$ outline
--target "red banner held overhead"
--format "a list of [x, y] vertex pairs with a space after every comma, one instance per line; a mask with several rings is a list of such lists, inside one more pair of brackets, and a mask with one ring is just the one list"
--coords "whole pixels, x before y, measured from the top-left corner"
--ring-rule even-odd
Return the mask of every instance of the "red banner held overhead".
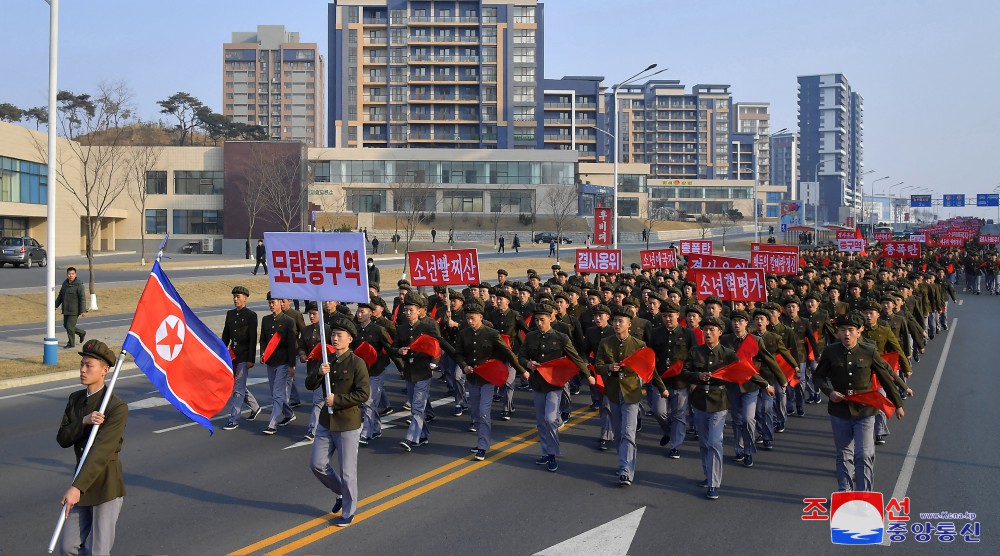
[[466, 285], [472, 283], [478, 283], [480, 279], [477, 253], [476, 249], [456, 249], [452, 250], [410, 251], [409, 256], [410, 283], [414, 286], [456, 285]]
[[916, 242], [904, 241], [891, 241], [885, 243], [883, 249], [883, 255], [888, 258], [913, 258], [915, 259], [920, 257], [920, 244]]
[[891, 241], [893, 238], [893, 232], [873, 232], [873, 239], [877, 241]]
[[711, 268], [749, 268], [749, 260], [734, 257], [730, 257], [709, 255], [689, 255], [687, 258], [687, 264], [689, 269]]
[[938, 244], [942, 247], [963, 247], [965, 243], [965, 239], [960, 236], [950, 234], [948, 235], [944, 235], [939, 238]]
[[713, 252], [713, 244], [711, 240], [680, 240], [680, 253], [685, 256], [693, 254], [702, 255], [711, 255]]
[[[864, 252], [867, 246], [867, 242], [862, 238], [852, 238], [846, 239], [837, 238], [838, 248], [839, 251], [848, 252]], [[838, 232], [839, 235], [842, 232]]]
[[622, 261], [621, 250], [613, 249], [578, 249], [576, 252], [576, 263], [578, 272], [601, 273], [619, 273], [622, 269]]
[[599, 207], [595, 209], [593, 243], [596, 245], [610, 245], [613, 243], [612, 234], [612, 208], [607, 208]]
[[545, 381], [553, 386], [560, 387], [564, 386], [567, 382], [579, 372], [579, 369], [573, 361], [567, 357], [563, 357], [539, 364], [536, 369]]
[[640, 250], [641, 267], [644, 269], [655, 269], [676, 268], [676, 252], [672, 249], [657, 249], [653, 250]]
[[754, 268], [762, 268], [767, 274], [796, 275], [799, 269], [799, 251], [798, 246], [752, 243], [750, 266]]
[[688, 279], [695, 283], [697, 296], [700, 299], [715, 297], [725, 301], [746, 301], [763, 302], [767, 301], [767, 294], [764, 271], [760, 269], [736, 268], [725, 269], [717, 268], [702, 268], [695, 270], [689, 270]]
[[978, 240], [980, 244], [994, 244], [992, 245], [1000, 244], [1000, 235], [994, 234], [980, 234]]

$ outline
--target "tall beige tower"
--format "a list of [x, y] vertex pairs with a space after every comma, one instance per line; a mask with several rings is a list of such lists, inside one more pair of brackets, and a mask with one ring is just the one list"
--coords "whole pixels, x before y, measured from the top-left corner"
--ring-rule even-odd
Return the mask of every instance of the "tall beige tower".
[[262, 126], [267, 129], [270, 139], [299, 140], [312, 147], [321, 147], [325, 136], [324, 91], [324, 62], [316, 43], [301, 43], [297, 32], [288, 32], [282, 25], [260, 25], [255, 32], [233, 32], [231, 42], [223, 45], [223, 113], [237, 122]]

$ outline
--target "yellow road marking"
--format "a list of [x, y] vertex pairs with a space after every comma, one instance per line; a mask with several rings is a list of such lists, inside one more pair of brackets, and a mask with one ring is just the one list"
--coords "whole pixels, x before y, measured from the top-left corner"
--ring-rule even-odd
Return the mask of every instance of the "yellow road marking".
[[[367, 506], [456, 468], [473, 460], [473, 455], [470, 454], [394, 486], [362, 499], [358, 503], [359, 508]], [[329, 513], [324, 516], [309, 520], [299, 525], [232, 552], [228, 556], [244, 556], [254, 553], [321, 525], [329, 524], [336, 515]], [[469, 472], [480, 468], [484, 465], [518, 451], [534, 442], [523, 442], [529, 437], [537, 434], [537, 430], [530, 429], [493, 445], [492, 450], [503, 450], [493, 454], [485, 461], [469, 467]], [[401, 499], [396, 503], [388, 503], [356, 515], [355, 522], [362, 521], [367, 518], [369, 513], [377, 509], [379, 513], [406, 500]], [[571, 419], [584, 412], [589, 412], [590, 408], [582, 408], [571, 413]], [[567, 428], [577, 424], [583, 421], [567, 422]], [[327, 535], [340, 529], [330, 529]], [[462, 476], [467, 473], [461, 473], [453, 478]], [[518, 444], [506, 450], [511, 444]], [[420, 494], [427, 491], [421, 489]]]

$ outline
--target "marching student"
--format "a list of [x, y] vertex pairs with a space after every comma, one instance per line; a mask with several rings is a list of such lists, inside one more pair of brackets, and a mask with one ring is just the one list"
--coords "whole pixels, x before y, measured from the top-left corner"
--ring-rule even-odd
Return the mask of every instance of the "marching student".
[[[276, 432], [276, 426], [286, 426], [296, 418], [288, 402], [288, 391], [289, 369], [294, 366], [297, 353], [297, 335], [294, 321], [282, 312], [282, 299], [274, 298], [268, 291], [267, 300], [271, 313], [261, 319], [261, 331], [259, 345], [261, 352], [261, 362], [267, 366], [268, 381], [272, 399], [272, 410], [268, 426], [264, 429], [263, 434], [273, 436]], [[268, 348], [274, 338], [273, 350], [269, 352]]]
[[222, 429], [232, 430], [238, 427], [243, 405], [250, 408], [248, 420], [253, 421], [261, 411], [261, 407], [246, 385], [249, 369], [253, 367], [256, 359], [256, 348], [258, 324], [258, 315], [246, 307], [249, 291], [245, 286], [237, 286], [232, 289], [234, 309], [227, 311], [223, 332], [221, 338], [233, 355], [234, 386], [232, 396], [232, 406], [229, 419]]

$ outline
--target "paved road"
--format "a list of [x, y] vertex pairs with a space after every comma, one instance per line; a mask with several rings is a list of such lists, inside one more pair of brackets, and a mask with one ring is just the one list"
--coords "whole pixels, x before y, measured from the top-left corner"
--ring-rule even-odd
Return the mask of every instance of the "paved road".
[[[534, 554], [623, 516], [640, 517], [633, 539], [629, 530], [599, 554], [834, 553], [827, 522], [802, 522], [803, 497], [827, 497], [834, 488], [832, 441], [824, 406], [808, 406], [805, 418], [790, 418], [788, 432], [778, 436], [775, 451], [759, 453], [755, 467], [749, 470], [728, 462], [733, 452], [728, 429], [722, 497], [715, 502], [704, 500], [696, 444], [685, 443], [680, 460], [665, 459], [650, 419], [641, 433], [636, 484], [621, 490], [614, 479], [616, 455], [595, 450], [598, 425], [594, 412], [579, 410], [562, 433], [563, 449], [559, 473], [550, 474], [531, 464], [539, 453], [528, 395], [518, 392], [514, 420], [494, 423], [494, 450], [485, 463], [468, 460], [475, 436], [464, 431], [468, 417], [452, 418], [442, 384], [435, 384], [433, 400], [442, 400], [429, 445], [407, 455], [396, 448], [403, 429], [395, 427], [360, 454], [361, 506], [355, 524], [345, 530], [328, 526], [331, 501], [308, 470], [309, 447], [295, 445], [305, 430], [306, 412], [300, 407], [297, 421], [272, 438], [261, 435], [262, 420], [210, 437], [203, 428], [189, 425], [173, 407], [136, 408], [157, 404], [148, 380], [128, 370], [117, 392], [133, 405], [122, 455], [128, 491], [120, 521], [116, 552], [152, 554], [296, 553], [435, 554]], [[1000, 448], [991, 431], [997, 414], [993, 400], [1000, 381], [991, 364], [1000, 353], [990, 328], [1000, 307], [1000, 298], [962, 296], [963, 305], [951, 308], [952, 330], [931, 343], [911, 382], [918, 396], [906, 402], [906, 420], [893, 422], [888, 444], [878, 449], [876, 486], [887, 498], [897, 491], [910, 497], [913, 520], [922, 512], [976, 512], [981, 525], [983, 551], [999, 542], [997, 472]], [[53, 441], [66, 397], [76, 386], [70, 381], [0, 392], [0, 419], [5, 427], [0, 439], [0, 554], [40, 553], [48, 540], [71, 471], [72, 455]], [[961, 538], [949, 545], [916, 543], [911, 536], [899, 548], [909, 553], [956, 552], [969, 548]], [[388, 390], [397, 409], [401, 405], [400, 381], [392, 380]], [[577, 555], [596, 553], [593, 546], [570, 548]], [[257, 397], [265, 397], [266, 384], [251, 387]], [[908, 477], [907, 454], [916, 455]], [[576, 407], [584, 407], [586, 397], [576, 397]]]

